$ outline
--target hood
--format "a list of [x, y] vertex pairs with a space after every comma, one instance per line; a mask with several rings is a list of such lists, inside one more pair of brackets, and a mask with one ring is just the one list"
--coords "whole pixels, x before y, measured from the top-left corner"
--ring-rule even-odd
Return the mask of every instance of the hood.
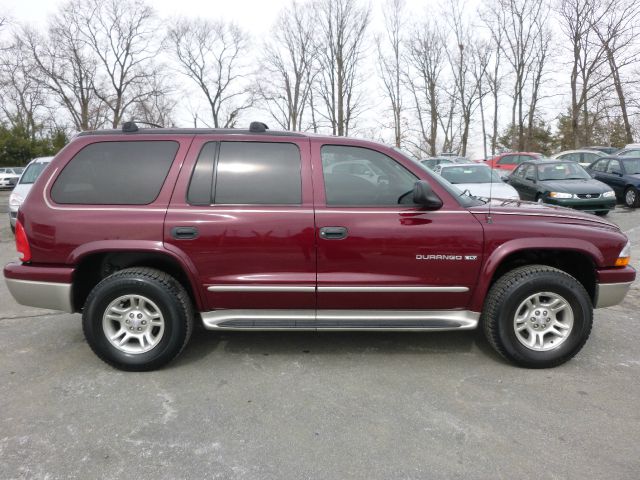
[[502, 182], [494, 182], [493, 184], [489, 183], [467, 183], [455, 184], [456, 187], [463, 191], [468, 190], [473, 196], [485, 198], [512, 199], [519, 199], [518, 192], [511, 186]]
[[547, 217], [559, 220], [565, 219], [567, 223], [587, 223], [607, 228], [612, 230], [619, 231], [619, 227], [613, 223], [603, 218], [590, 213], [578, 211], [574, 209], [526, 201], [493, 199], [485, 205], [468, 208], [473, 214], [487, 214], [490, 208], [491, 214], [517, 215], [539, 217]]
[[611, 187], [595, 179], [585, 179], [583, 180], [555, 180], [539, 181], [539, 185], [550, 191], [554, 191], [577, 194], [601, 194], [611, 190]]

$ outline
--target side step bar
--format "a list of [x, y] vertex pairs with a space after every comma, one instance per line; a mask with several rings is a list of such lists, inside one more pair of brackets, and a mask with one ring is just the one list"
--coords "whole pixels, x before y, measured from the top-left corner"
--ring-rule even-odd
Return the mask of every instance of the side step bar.
[[200, 313], [205, 328], [212, 330], [277, 330], [340, 331], [350, 330], [367, 331], [432, 331], [469, 330], [477, 327], [480, 313], [463, 310], [436, 310], [424, 311], [410, 310], [404, 311], [376, 310], [217, 310]]

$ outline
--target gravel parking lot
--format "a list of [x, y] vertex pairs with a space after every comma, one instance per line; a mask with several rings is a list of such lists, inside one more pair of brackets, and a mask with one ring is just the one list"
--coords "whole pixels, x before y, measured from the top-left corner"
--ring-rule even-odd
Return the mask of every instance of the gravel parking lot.
[[[569, 363], [551, 370], [516, 369], [497, 357], [477, 332], [417, 334], [405, 333], [213, 333], [198, 328], [185, 352], [165, 369], [149, 373], [122, 373], [99, 361], [84, 341], [79, 316], [33, 309], [15, 304], [4, 283], [0, 281], [0, 478], [68, 479], [178, 478], [287, 479], [640, 479], [640, 288], [637, 281], [622, 305], [596, 311], [594, 330], [583, 351]], [[608, 217], [621, 226], [633, 242], [633, 264], [638, 270], [640, 255], [640, 212], [619, 207]], [[7, 214], [8, 192], [0, 192], [0, 261], [4, 264], [16, 257]]]

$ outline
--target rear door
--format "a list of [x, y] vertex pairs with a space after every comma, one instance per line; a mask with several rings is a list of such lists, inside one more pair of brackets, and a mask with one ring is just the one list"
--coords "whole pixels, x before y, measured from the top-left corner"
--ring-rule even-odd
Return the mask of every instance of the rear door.
[[313, 201], [309, 157], [309, 140], [303, 137], [259, 136], [243, 142], [230, 135], [208, 136], [202, 135], [195, 138], [175, 189], [165, 222], [164, 233], [165, 245], [187, 257], [196, 269], [208, 309], [301, 309], [313, 312], [315, 308], [315, 284], [316, 278]]
[[[316, 239], [318, 247], [318, 311], [329, 310], [417, 310], [462, 309], [469, 303], [471, 290], [476, 281], [482, 260], [483, 229], [475, 218], [450, 197], [442, 195], [442, 187], [430, 180], [437, 194], [439, 188], [445, 205], [437, 211], [427, 211], [410, 203], [410, 194], [419, 175], [428, 176], [420, 167], [407, 160], [396, 159], [392, 151], [374, 150], [365, 145], [331, 145], [312, 139], [312, 148], [316, 211]], [[331, 173], [337, 164], [354, 161], [370, 164], [372, 170], [381, 173], [374, 182], [355, 175]]]

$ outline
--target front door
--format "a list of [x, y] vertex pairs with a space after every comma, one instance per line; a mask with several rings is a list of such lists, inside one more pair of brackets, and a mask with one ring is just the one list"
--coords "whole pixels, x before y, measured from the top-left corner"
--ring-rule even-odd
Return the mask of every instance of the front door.
[[[316, 201], [316, 239], [318, 247], [318, 311], [354, 309], [365, 310], [417, 310], [464, 309], [469, 302], [471, 290], [477, 279], [482, 259], [483, 231], [478, 221], [455, 201], [443, 198], [445, 205], [438, 211], [426, 211], [411, 203], [411, 193], [421, 168], [406, 159], [400, 161], [392, 157], [392, 152], [383, 153], [366, 147], [329, 145], [312, 140], [312, 155]], [[376, 175], [371, 178], [343, 172], [341, 165], [363, 164]]]

